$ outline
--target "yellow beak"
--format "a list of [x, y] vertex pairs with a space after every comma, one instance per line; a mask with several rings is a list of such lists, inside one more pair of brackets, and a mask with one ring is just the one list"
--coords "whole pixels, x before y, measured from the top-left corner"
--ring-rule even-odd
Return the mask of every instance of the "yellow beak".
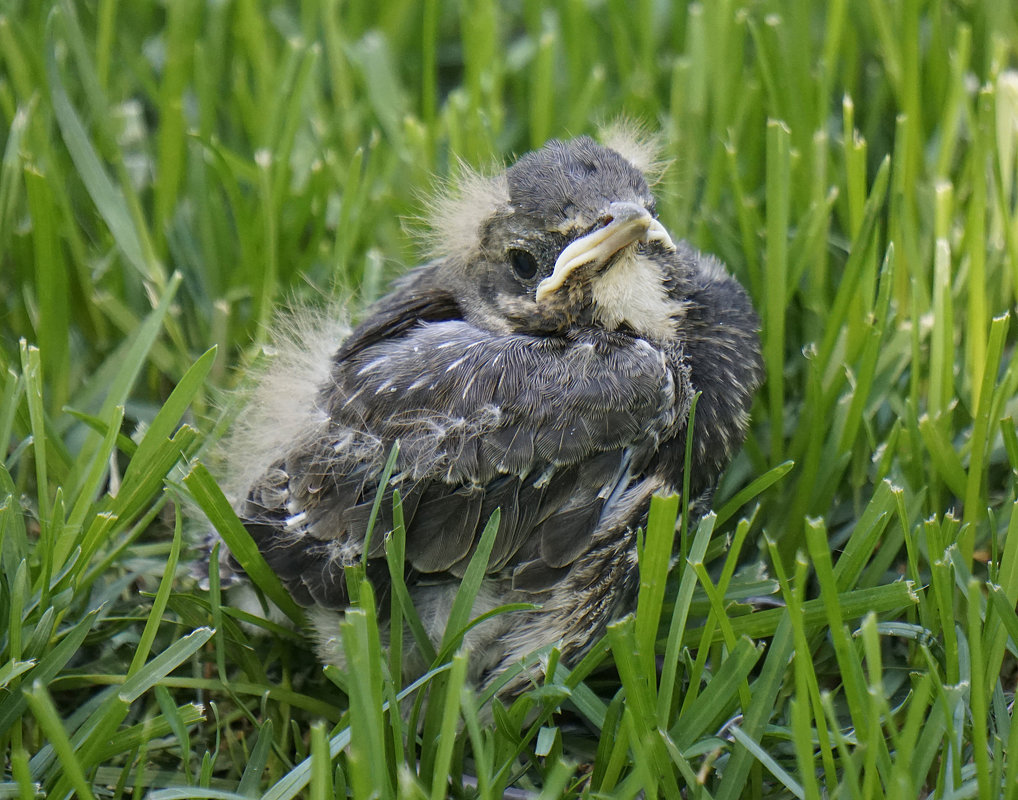
[[552, 274], [537, 286], [536, 299], [538, 303], [545, 302], [564, 285], [575, 270], [589, 264], [605, 265], [622, 249], [636, 242], [659, 241], [669, 250], [674, 250], [675, 246], [665, 227], [643, 207], [633, 203], [618, 202], [610, 204], [604, 225], [572, 242], [563, 249], [556, 261]]

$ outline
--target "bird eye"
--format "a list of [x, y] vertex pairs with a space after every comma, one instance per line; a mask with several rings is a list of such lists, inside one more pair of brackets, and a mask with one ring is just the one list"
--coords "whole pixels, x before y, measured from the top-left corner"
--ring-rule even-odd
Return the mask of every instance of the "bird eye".
[[515, 273], [519, 278], [527, 280], [532, 278], [537, 274], [538, 266], [535, 257], [530, 253], [524, 250], [518, 249], [510, 249], [507, 254], [510, 263]]

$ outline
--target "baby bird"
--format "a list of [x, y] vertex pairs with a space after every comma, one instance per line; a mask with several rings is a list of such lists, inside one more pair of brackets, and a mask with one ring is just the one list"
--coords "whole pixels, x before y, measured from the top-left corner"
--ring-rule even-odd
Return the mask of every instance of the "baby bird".
[[[536, 649], [556, 643], [567, 663], [581, 657], [610, 623], [632, 609], [639, 584], [635, 530], [646, 523], [650, 497], [682, 488], [687, 422], [692, 397], [701, 391], [695, 415], [690, 482], [692, 501], [705, 508], [720, 473], [744, 438], [752, 397], [762, 377], [757, 320], [746, 293], [717, 260], [675, 240], [658, 219], [647, 177], [651, 154], [636, 140], [607, 147], [583, 137], [550, 142], [492, 178], [469, 173], [459, 187], [438, 201], [432, 222], [432, 260], [400, 278], [359, 325], [318, 363], [320, 381], [306, 399], [286, 407], [288, 386], [276, 386], [277, 431], [266, 431], [260, 459], [242, 466], [237, 512], [265, 559], [297, 601], [309, 608], [322, 660], [343, 665], [338, 622], [349, 602], [343, 567], [362, 561], [366, 526], [387, 457], [397, 441], [398, 454], [367, 553], [368, 572], [380, 596], [386, 592], [385, 536], [392, 526], [392, 494], [400, 491], [406, 527], [406, 585], [431, 638], [440, 641], [455, 592], [485, 525], [497, 507], [502, 515], [474, 616], [508, 603], [534, 603], [538, 609], [498, 614], [469, 632], [470, 678], [481, 689]], [[501, 690], [504, 696], [520, 692], [530, 679], [519, 677]]]

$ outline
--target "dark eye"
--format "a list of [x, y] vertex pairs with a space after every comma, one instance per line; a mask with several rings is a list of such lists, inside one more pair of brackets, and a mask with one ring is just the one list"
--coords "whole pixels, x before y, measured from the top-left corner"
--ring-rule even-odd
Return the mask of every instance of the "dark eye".
[[520, 278], [525, 280], [533, 278], [537, 274], [538, 266], [535, 257], [530, 253], [521, 249], [510, 249], [508, 252], [508, 259], [516, 275]]

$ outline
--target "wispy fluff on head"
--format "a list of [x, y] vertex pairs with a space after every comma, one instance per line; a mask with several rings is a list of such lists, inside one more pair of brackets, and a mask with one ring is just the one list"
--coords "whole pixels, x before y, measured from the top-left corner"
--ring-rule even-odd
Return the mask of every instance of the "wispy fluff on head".
[[329, 419], [316, 402], [318, 392], [330, 378], [332, 356], [351, 331], [338, 304], [323, 308], [294, 308], [281, 312], [273, 323], [268, 342], [262, 349], [263, 357], [250, 370], [240, 391], [241, 410], [221, 448], [227, 473], [224, 477], [224, 489], [232, 500], [241, 500], [250, 487], [278, 458], [297, 445], [319, 435]]
[[[418, 232], [427, 256], [434, 259], [450, 257], [468, 258], [476, 252], [481, 224], [499, 210], [509, 207], [509, 193], [504, 168], [500, 164], [488, 175], [476, 170], [460, 160], [457, 167], [458, 176], [443, 181], [434, 195], [425, 199], [425, 208], [418, 221], [423, 222], [423, 229]], [[653, 184], [661, 175], [669, 163], [660, 156], [664, 145], [659, 137], [649, 132], [645, 126], [633, 120], [619, 118], [602, 127], [600, 138], [604, 145], [616, 151], [643, 173], [649, 183]]]
[[602, 127], [599, 138], [603, 145], [617, 152], [643, 173], [648, 183], [652, 185], [659, 179], [670, 162], [662, 157], [664, 146], [661, 136], [651, 132], [642, 124], [631, 119], [617, 118]]
[[427, 206], [422, 216], [427, 228], [421, 235], [428, 255], [433, 259], [474, 253], [479, 240], [478, 234], [481, 223], [509, 202], [508, 189], [503, 171], [493, 176], [483, 175], [460, 160], [458, 168], [459, 176], [444, 183], [432, 197], [427, 200]]

